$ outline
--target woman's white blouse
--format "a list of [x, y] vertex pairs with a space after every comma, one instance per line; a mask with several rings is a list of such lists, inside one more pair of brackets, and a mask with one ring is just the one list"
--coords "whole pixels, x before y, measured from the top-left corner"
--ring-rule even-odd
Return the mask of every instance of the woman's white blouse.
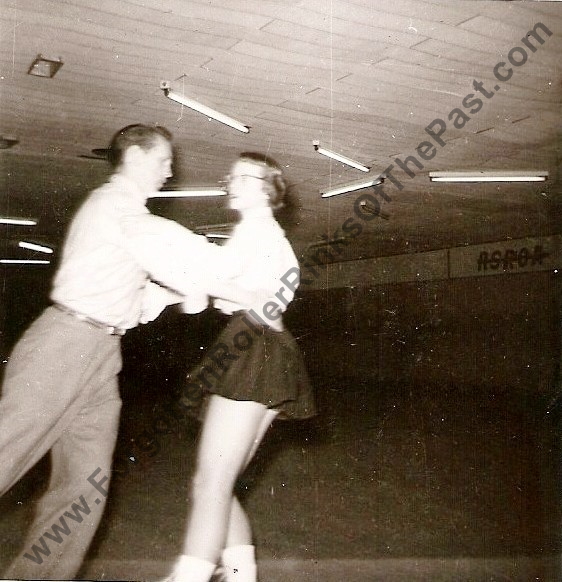
[[[223, 276], [245, 289], [262, 292], [267, 301], [276, 303], [281, 311], [285, 310], [294, 297], [294, 292], [298, 286], [299, 264], [291, 246], [287, 239], [283, 230], [276, 221], [270, 208], [260, 208], [245, 214], [244, 218], [235, 227], [231, 237], [222, 248], [225, 252], [223, 264], [226, 270]], [[229, 314], [242, 308], [239, 304], [216, 298], [214, 305], [223, 312]]]

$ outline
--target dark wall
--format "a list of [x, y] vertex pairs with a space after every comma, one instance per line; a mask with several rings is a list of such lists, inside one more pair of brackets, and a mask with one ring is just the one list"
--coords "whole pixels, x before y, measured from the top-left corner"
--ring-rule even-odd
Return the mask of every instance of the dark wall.
[[[559, 333], [561, 285], [559, 276], [546, 272], [396, 285], [368, 288], [336, 289], [299, 294], [287, 315], [287, 323], [303, 349], [311, 374], [317, 383], [380, 382], [396, 384], [481, 387], [485, 389], [519, 389], [548, 392], [553, 383], [559, 357]], [[162, 381], [173, 385], [213, 341], [224, 322], [220, 316], [209, 312], [195, 316], [180, 315], [171, 307], [157, 321], [128, 333], [124, 342], [125, 367], [124, 374], [132, 387], [145, 383], [157, 386]], [[44, 270], [24, 269], [3, 274], [2, 326], [0, 335], [3, 360], [23, 330], [48, 302], [51, 273]]]
[[48, 299], [53, 273], [53, 269], [47, 266], [9, 265], [11, 266], [0, 266], [0, 355], [4, 361], [13, 345], [29, 324], [48, 304]]
[[546, 392], [551, 385], [559, 357], [559, 331], [561, 286], [559, 276], [547, 272], [487, 277], [363, 288], [310, 292], [299, 298], [289, 318], [296, 333], [302, 336], [301, 343], [318, 375], [357, 381], [403, 382], [409, 384], [480, 386], [486, 388], [519, 388]]

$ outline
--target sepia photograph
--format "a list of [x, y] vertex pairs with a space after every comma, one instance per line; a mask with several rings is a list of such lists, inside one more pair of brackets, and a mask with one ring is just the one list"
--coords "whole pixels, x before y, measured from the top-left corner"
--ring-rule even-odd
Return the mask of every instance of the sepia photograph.
[[562, 0], [0, 0], [0, 581], [269, 582], [558, 582], [562, 576]]

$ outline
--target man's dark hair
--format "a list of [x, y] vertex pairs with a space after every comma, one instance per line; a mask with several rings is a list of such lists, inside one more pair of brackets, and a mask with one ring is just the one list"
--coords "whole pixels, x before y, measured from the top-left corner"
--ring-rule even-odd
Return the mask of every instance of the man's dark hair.
[[108, 159], [111, 165], [116, 168], [121, 164], [124, 153], [131, 146], [136, 145], [145, 150], [151, 149], [155, 144], [159, 138], [163, 138], [170, 142], [172, 141], [172, 135], [166, 128], [159, 126], [152, 126], [141, 124], [132, 124], [121, 129], [112, 138], [108, 151]]

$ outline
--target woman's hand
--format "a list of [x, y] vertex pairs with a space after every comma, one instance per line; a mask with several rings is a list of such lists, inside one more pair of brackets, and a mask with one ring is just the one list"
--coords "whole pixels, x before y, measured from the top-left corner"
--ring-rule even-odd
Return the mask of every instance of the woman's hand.
[[[248, 317], [259, 325], [266, 325], [277, 331], [283, 331], [284, 327], [282, 319], [282, 311], [279, 306], [275, 309], [269, 309], [273, 305], [279, 305], [272, 298], [272, 291], [263, 289], [251, 290], [241, 287], [229, 281], [223, 284], [224, 289], [217, 289], [215, 306], [225, 314], [230, 314], [241, 308], [248, 312]], [[255, 312], [256, 316], [252, 318], [251, 313], [252, 309]]]

